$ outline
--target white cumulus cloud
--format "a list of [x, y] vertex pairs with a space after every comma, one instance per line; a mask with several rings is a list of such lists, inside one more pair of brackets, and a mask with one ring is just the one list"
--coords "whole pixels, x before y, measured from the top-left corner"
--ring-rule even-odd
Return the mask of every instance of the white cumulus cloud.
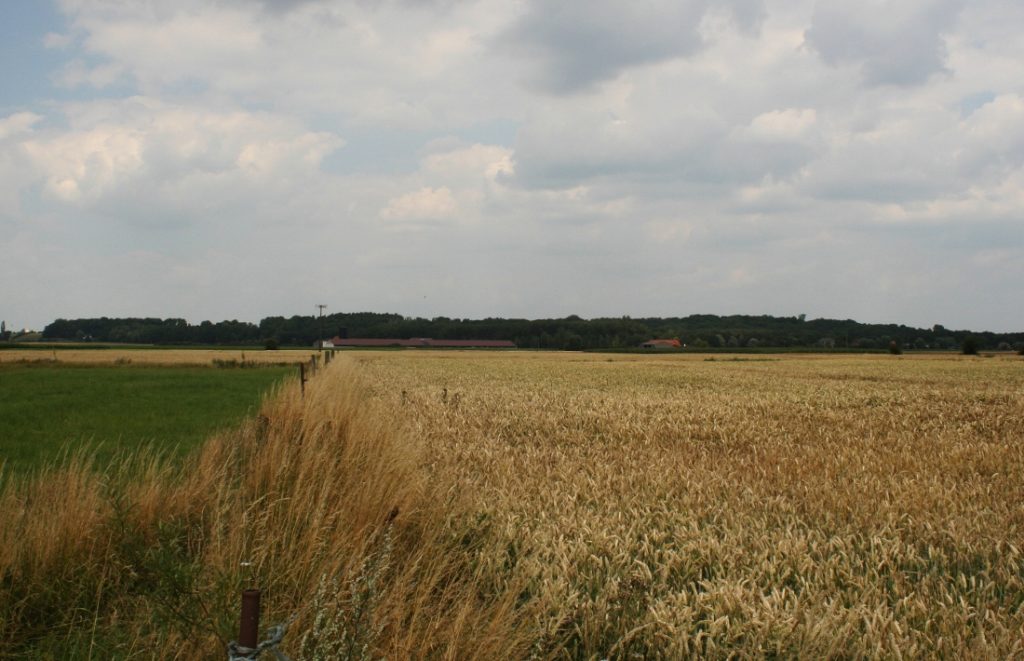
[[425, 187], [389, 200], [387, 206], [379, 213], [384, 220], [441, 220], [450, 218], [458, 211], [458, 204], [450, 189], [446, 187], [434, 188]]

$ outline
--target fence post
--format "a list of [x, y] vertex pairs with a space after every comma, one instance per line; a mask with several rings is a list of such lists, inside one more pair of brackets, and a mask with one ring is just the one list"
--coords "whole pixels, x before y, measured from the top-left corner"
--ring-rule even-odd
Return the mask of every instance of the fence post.
[[260, 613], [260, 602], [261, 592], [257, 589], [245, 589], [242, 594], [240, 625], [238, 641], [239, 645], [255, 650], [259, 644], [258, 637]]
[[300, 383], [300, 390], [302, 397], [304, 397], [306, 377], [305, 370], [305, 362], [299, 363]]

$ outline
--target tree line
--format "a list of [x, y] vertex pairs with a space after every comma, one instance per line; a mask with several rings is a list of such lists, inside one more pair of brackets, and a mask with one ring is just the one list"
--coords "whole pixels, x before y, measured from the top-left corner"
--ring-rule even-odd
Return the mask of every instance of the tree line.
[[677, 338], [689, 348], [795, 348], [883, 350], [895, 345], [905, 349], [959, 349], [968, 339], [981, 350], [1018, 349], [1024, 346], [1024, 333], [1003, 333], [951, 330], [939, 325], [926, 329], [894, 324], [867, 324], [849, 320], [822, 319], [806, 320], [804, 316], [788, 317], [737, 315], [692, 315], [681, 317], [624, 317], [584, 319], [576, 315], [555, 319], [511, 319], [501, 318], [467, 319], [440, 317], [429, 319], [389, 313], [357, 312], [316, 316], [266, 317], [257, 324], [235, 320], [192, 324], [181, 318], [116, 318], [58, 319], [45, 327], [42, 339], [174, 345], [227, 345], [310, 346], [320, 337], [367, 338], [400, 338], [425, 337], [444, 339], [511, 340], [521, 348], [582, 350], [607, 349], [631, 349], [652, 338]]

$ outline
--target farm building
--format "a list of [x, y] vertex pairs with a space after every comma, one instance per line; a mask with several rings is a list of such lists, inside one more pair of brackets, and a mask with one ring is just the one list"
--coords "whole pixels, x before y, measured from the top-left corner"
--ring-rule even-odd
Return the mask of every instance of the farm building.
[[395, 339], [389, 338], [356, 338], [352, 339], [336, 337], [328, 341], [332, 343], [334, 348], [355, 347], [388, 347], [392, 346], [403, 347], [436, 348], [516, 348], [516, 343], [506, 340], [444, 340], [428, 338]]
[[677, 349], [682, 348], [681, 342], [677, 339], [653, 339], [640, 344], [641, 348], [648, 349]]

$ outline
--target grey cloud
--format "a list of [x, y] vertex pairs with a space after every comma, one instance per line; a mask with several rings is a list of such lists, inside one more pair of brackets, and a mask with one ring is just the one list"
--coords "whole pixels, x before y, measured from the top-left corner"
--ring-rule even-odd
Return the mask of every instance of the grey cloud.
[[924, 174], [879, 172], [874, 174], [866, 173], [860, 176], [834, 176], [829, 179], [829, 173], [822, 176], [815, 174], [814, 179], [803, 187], [804, 191], [822, 200], [841, 200], [877, 203], [905, 203], [925, 201], [932, 199], [942, 191], [942, 186]]
[[751, 136], [745, 126], [733, 127], [720, 115], [677, 107], [673, 113], [639, 113], [628, 122], [596, 113], [578, 112], [568, 121], [539, 121], [522, 128], [515, 150], [516, 169], [515, 182], [528, 189], [564, 189], [602, 179], [630, 182], [644, 181], [670, 187], [686, 183], [726, 186], [756, 182], [767, 176], [780, 180], [792, 176], [814, 158], [821, 148], [816, 139], [797, 136], [768, 139]]
[[285, 11], [291, 10], [302, 6], [317, 2], [320, 0], [258, 0], [265, 7], [270, 10]]
[[[366, 9], [372, 9], [389, 5], [415, 9], [434, 9], [445, 10], [466, 0], [387, 0], [349, 0], [350, 4]], [[270, 12], [282, 14], [311, 5], [320, 5], [326, 8], [335, 8], [345, 3], [333, 2], [329, 0], [227, 0], [239, 5], [258, 4]]]
[[[555, 93], [569, 93], [582, 90], [614, 77], [629, 67], [694, 54], [705, 45], [700, 29], [702, 20], [713, 4], [708, 0], [649, 0], [644, 2], [624, 3], [613, 0], [602, 0], [550, 3], [533, 0], [519, 21], [507, 31], [502, 42], [514, 53], [535, 60], [532, 82], [545, 91]], [[763, 15], [763, 0], [735, 0], [725, 5], [731, 12], [737, 25], [748, 31], [759, 25]]]
[[973, 181], [983, 177], [1003, 178], [1009, 173], [1024, 166], [1024, 97], [1009, 94], [999, 96], [979, 107], [963, 122], [964, 137], [960, 148], [956, 153], [956, 159], [961, 174]]
[[868, 141], [858, 141], [840, 149], [834, 148], [812, 165], [798, 184], [801, 192], [823, 201], [856, 201], [877, 204], [906, 204], [931, 200], [960, 192], [965, 184], [954, 176], [952, 159], [946, 157], [955, 148], [942, 136], [934, 136], [934, 146], [925, 149], [927, 137], [921, 136], [921, 143], [907, 140], [881, 145]]
[[743, 31], [747, 33], [756, 33], [768, 13], [763, 0], [732, 0], [730, 8], [733, 20], [737, 26]]
[[524, 127], [516, 146], [516, 182], [526, 188], [539, 189], [569, 188], [594, 179], [609, 177], [624, 178], [661, 178], [682, 168], [691, 171], [706, 161], [706, 155], [725, 132], [712, 121], [694, 119], [691, 128], [700, 121], [701, 132], [688, 135], [669, 126], [617, 131], [614, 120], [602, 121], [598, 118], [581, 116], [574, 125], [540, 124]]
[[854, 64], [860, 66], [865, 82], [870, 85], [887, 85], [908, 86], [922, 84], [935, 74], [945, 70], [947, 53], [943, 35], [953, 24], [961, 6], [960, 0], [890, 0], [879, 6], [873, 3], [828, 1], [817, 4], [810, 28], [805, 33], [806, 42], [830, 65]]

